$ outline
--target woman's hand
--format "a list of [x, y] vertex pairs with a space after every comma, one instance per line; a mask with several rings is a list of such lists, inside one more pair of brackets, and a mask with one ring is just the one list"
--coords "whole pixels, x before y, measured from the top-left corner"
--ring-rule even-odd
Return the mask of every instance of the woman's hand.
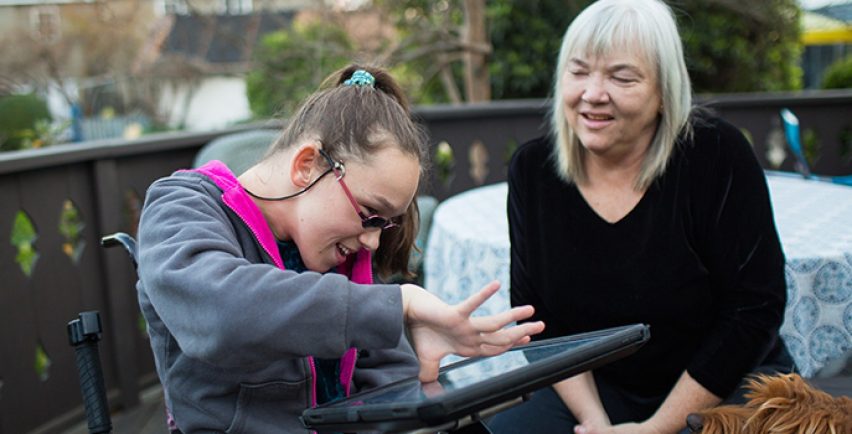
[[507, 324], [529, 318], [534, 312], [532, 306], [517, 307], [495, 315], [471, 318], [470, 314], [496, 292], [500, 286], [496, 281], [490, 283], [461, 303], [451, 306], [419, 286], [408, 284], [402, 285], [403, 310], [412, 341], [420, 363], [420, 380], [426, 382], [436, 380], [438, 376], [439, 362], [445, 356], [452, 353], [467, 357], [497, 355], [517, 345], [528, 343], [531, 335], [539, 333], [544, 329], [544, 324], [540, 322], [526, 323], [503, 329]]
[[686, 419], [689, 414], [717, 405], [722, 399], [713, 394], [684, 371], [668, 396], [652, 417], [640, 423], [625, 423], [603, 428], [585, 423], [575, 426], [575, 434], [626, 434], [630, 433], [645, 434], [672, 434], [680, 432], [686, 425]]
[[585, 423], [575, 426], [574, 430], [574, 434], [662, 434], [664, 433], [653, 426], [647, 423], [624, 423], [616, 425], [594, 425]]
[[574, 434], [599, 434], [608, 433], [612, 432], [613, 426], [606, 420], [601, 420], [596, 422], [588, 421], [584, 422], [575, 426], [574, 429]]

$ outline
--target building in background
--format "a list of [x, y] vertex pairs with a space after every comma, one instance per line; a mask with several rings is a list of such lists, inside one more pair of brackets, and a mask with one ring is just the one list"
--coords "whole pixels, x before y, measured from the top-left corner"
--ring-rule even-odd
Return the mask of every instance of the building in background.
[[[73, 140], [86, 139], [82, 132], [89, 129], [84, 120], [98, 120], [95, 115], [103, 112], [108, 116], [106, 130], [123, 130], [112, 115], [128, 112], [128, 103], [136, 99], [133, 90], [126, 85], [125, 72], [137, 48], [147, 33], [148, 25], [155, 17], [150, 2], [142, 0], [117, 0], [105, 2], [58, 0], [50, 1], [40, 0], [18, 1], [0, 0], [0, 95], [14, 93], [34, 93], [45, 99], [55, 121], [62, 123], [74, 118]], [[103, 135], [96, 124], [88, 138], [98, 138]], [[138, 122], [146, 117], [134, 112]]]
[[160, 16], [134, 64], [132, 75], [153, 79], [160, 83], [157, 111], [165, 116], [163, 120], [169, 127], [194, 130], [215, 129], [249, 119], [251, 115], [246, 94], [245, 76], [250, 70], [253, 53], [264, 35], [290, 26], [295, 13], [312, 2], [300, 1], [262, 1], [235, 0], [225, 1], [211, 0], [194, 2], [161, 0], [156, 2], [155, 9]]
[[0, 95], [33, 92], [46, 99], [56, 122], [75, 121], [73, 140], [89, 140], [120, 136], [131, 137], [143, 130], [161, 128], [216, 129], [250, 118], [243, 79], [250, 67], [253, 50], [264, 34], [290, 25], [294, 13], [310, 5], [324, 4], [317, 0], [111, 0], [107, 1], [37, 0], [0, 0]]
[[815, 89], [820, 87], [825, 69], [834, 62], [852, 55], [852, 2], [835, 2], [805, 11], [802, 15], [802, 40], [804, 47], [801, 63], [804, 74], [803, 80], [804, 88]]

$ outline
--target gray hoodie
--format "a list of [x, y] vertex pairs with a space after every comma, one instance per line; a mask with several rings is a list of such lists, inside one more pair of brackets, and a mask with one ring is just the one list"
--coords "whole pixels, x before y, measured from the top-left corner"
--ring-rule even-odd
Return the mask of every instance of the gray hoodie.
[[417, 359], [405, 337], [399, 285], [373, 285], [369, 251], [361, 250], [335, 273], [296, 272], [284, 270], [275, 239], [261, 213], [224, 164], [214, 161], [195, 171], [181, 171], [153, 183], [147, 193], [139, 228], [139, 281], [137, 285], [141, 309], [146, 320], [158, 375], [165, 389], [171, 427], [186, 432], [225, 432], [232, 433], [307, 432], [298, 419], [304, 409], [316, 405], [316, 383], [313, 357], [342, 359], [340, 380], [347, 394], [418, 374]]

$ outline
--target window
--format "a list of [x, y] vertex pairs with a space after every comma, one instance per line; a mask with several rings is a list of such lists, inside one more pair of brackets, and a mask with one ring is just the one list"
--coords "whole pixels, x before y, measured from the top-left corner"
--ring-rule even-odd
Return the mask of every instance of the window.
[[59, 9], [55, 6], [44, 6], [31, 9], [31, 27], [34, 37], [38, 40], [50, 43], [55, 43], [60, 39], [61, 33]]
[[219, 12], [223, 14], [236, 15], [243, 15], [251, 13], [253, 10], [253, 0], [219, 0]]
[[189, 9], [186, 0], [156, 0], [155, 5], [155, 11], [160, 15], [189, 15]]

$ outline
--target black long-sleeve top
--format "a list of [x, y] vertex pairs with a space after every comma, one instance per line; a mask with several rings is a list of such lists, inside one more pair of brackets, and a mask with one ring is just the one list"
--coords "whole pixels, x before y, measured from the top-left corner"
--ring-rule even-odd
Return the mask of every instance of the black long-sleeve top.
[[544, 320], [547, 328], [536, 340], [638, 322], [651, 325], [651, 340], [636, 354], [600, 368], [594, 373], [642, 396], [657, 397], [668, 393], [684, 370], [711, 392], [723, 398], [731, 393], [742, 379], [782, 343], [778, 335], [786, 301], [784, 259], [774, 223], [765, 177], [747, 140], [734, 126], [713, 117], [695, 121], [693, 140], [679, 140], [664, 174], [649, 187], [640, 201], [625, 217], [614, 223], [605, 222], [586, 202], [575, 185], [561, 180], [556, 171], [553, 140], [546, 138], [533, 139], [518, 149], [510, 162], [508, 209], [511, 245], [511, 305], [532, 304], [537, 311], [531, 320]]

